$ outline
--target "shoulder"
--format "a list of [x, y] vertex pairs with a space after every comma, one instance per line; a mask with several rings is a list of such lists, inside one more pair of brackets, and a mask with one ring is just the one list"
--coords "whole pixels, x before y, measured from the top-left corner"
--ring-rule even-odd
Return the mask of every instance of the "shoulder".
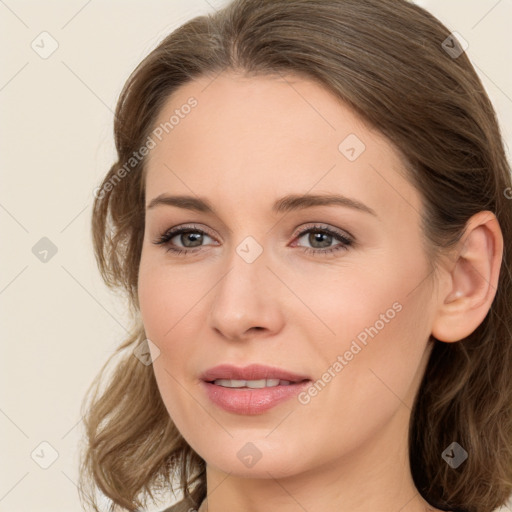
[[186, 498], [188, 499], [184, 499], [168, 508], [160, 512], [197, 512], [197, 510], [194, 506], [193, 502], [190, 499]]

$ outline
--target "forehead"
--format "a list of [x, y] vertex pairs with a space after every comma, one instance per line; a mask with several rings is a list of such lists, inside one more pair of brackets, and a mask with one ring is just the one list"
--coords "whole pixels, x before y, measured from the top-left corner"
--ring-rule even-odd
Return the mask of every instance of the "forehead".
[[[213, 145], [248, 142], [254, 145], [255, 149], [263, 149], [259, 143], [265, 143], [266, 152], [297, 141], [306, 140], [314, 143], [309, 149], [313, 150], [337, 148], [336, 140], [347, 130], [358, 131], [362, 137], [368, 129], [360, 118], [351, 112], [341, 101], [319, 84], [294, 75], [249, 77], [227, 72], [215, 77], [203, 77], [185, 84], [176, 90], [166, 102], [160, 112], [155, 125], [163, 127], [180, 109], [189, 110], [186, 106], [193, 97], [198, 104], [162, 137], [168, 138], [168, 146], [176, 149], [193, 135], [196, 140]], [[303, 147], [301, 151], [305, 154], [309, 147]]]
[[[324, 191], [349, 193], [376, 205], [396, 200], [400, 195], [407, 202], [419, 205], [419, 199], [409, 183], [403, 178], [403, 164], [399, 153], [387, 139], [369, 126], [345, 104], [318, 83], [295, 75], [248, 77], [226, 72], [216, 77], [201, 77], [182, 86], [165, 102], [154, 125], [154, 130], [160, 128], [160, 136], [147, 161], [146, 191], [148, 199], [162, 192], [196, 193], [202, 195], [218, 194], [220, 199], [242, 203], [275, 190], [275, 195]], [[222, 197], [221, 190], [237, 190], [237, 196]]]

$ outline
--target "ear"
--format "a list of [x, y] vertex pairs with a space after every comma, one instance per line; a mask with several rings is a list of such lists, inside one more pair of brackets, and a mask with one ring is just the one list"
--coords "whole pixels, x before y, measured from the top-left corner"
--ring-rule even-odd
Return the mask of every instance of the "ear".
[[503, 236], [496, 216], [491, 211], [482, 211], [469, 218], [464, 233], [455, 250], [456, 255], [441, 274], [442, 284], [439, 288], [439, 304], [432, 326], [432, 334], [436, 339], [446, 342], [453, 342], [461, 340], [470, 334], [482, 323], [488, 312], [496, 294], [497, 287], [503, 253]]

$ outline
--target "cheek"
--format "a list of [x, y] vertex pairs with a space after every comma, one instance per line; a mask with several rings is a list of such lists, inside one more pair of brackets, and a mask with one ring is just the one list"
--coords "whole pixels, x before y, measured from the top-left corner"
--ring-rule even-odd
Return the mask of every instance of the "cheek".
[[422, 374], [425, 352], [429, 335], [432, 312], [430, 291], [427, 281], [421, 282], [428, 275], [427, 264], [422, 253], [418, 253], [406, 258], [399, 258], [394, 255], [382, 259], [377, 267], [368, 265], [365, 272], [362, 266], [352, 272], [343, 272], [344, 279], [337, 282], [322, 281], [324, 293], [309, 294], [312, 306], [333, 332], [315, 341], [314, 353], [321, 353], [324, 365], [315, 377], [321, 380], [316, 388], [318, 392], [308, 405], [311, 415], [317, 418], [325, 417], [325, 409], [336, 403], [334, 415], [339, 425], [355, 436], [361, 435], [363, 430], [375, 428], [404, 403], [410, 408], [412, 394]]
[[[334, 453], [341, 454], [377, 435], [382, 431], [395, 415], [407, 415], [411, 409], [416, 388], [423, 371], [422, 365], [428, 333], [427, 311], [421, 298], [396, 289], [396, 294], [378, 293], [374, 287], [370, 302], [368, 296], [362, 304], [355, 299], [365, 299], [365, 294], [361, 291], [352, 295], [353, 302], [344, 299], [339, 302], [345, 309], [330, 317], [337, 336], [323, 336], [323, 345], [311, 347], [312, 361], [321, 356], [323, 367], [319, 365], [312, 395], [304, 396], [299, 413], [305, 424], [311, 418], [315, 418], [314, 431], [332, 435], [334, 424], [336, 433], [322, 455], [328, 457]], [[402, 431], [395, 435], [406, 435]], [[300, 423], [299, 416], [294, 417]]]
[[192, 360], [192, 355], [197, 348], [192, 340], [196, 339], [190, 322], [188, 322], [191, 306], [201, 297], [193, 297], [192, 288], [183, 287], [183, 279], [178, 279], [175, 273], [142, 258], [139, 273], [138, 292], [141, 315], [146, 335], [159, 349], [159, 354], [153, 361], [153, 369], [160, 394], [170, 417], [181, 432], [190, 431], [190, 422], [185, 419], [196, 417], [199, 411], [194, 410], [195, 401], [190, 399], [189, 393], [193, 391], [187, 381], [193, 374], [192, 369], [187, 367], [187, 362]]
[[146, 260], [142, 259], [139, 270], [138, 291], [140, 310], [146, 333], [148, 338], [162, 342], [170, 338], [174, 331], [181, 329], [187, 322], [182, 322], [193, 305], [200, 300], [201, 294], [196, 283], [191, 282], [178, 275], [175, 270], [171, 270], [164, 265], [155, 263], [148, 258]]
[[142, 258], [139, 270], [138, 293], [141, 315], [147, 337], [159, 347], [160, 355], [155, 366], [155, 372], [162, 366], [174, 375], [178, 372], [185, 377], [188, 371], [193, 371], [186, 366], [191, 359], [190, 355], [200, 350], [200, 343], [204, 336], [199, 336], [199, 330], [205, 327], [204, 317], [205, 296], [213, 284], [205, 272], [197, 271], [175, 265], [171, 266], [157, 257]]

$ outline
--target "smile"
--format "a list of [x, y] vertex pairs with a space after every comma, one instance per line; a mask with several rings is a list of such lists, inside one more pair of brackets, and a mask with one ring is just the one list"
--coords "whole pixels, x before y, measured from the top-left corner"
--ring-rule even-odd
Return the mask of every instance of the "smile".
[[218, 379], [213, 382], [216, 385], [229, 388], [245, 388], [258, 389], [279, 386], [285, 386], [290, 385], [290, 381], [275, 379], [246, 380], [225, 379]]

